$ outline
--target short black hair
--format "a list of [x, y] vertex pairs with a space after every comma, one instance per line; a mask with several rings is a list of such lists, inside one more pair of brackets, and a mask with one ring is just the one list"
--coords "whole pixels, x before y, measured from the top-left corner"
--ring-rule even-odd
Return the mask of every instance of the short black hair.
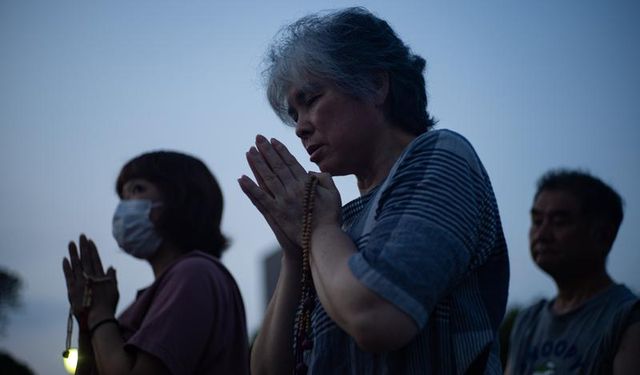
[[600, 179], [592, 175], [588, 172], [580, 170], [562, 169], [555, 169], [547, 172], [538, 180], [534, 200], [537, 199], [540, 193], [545, 190], [567, 191], [578, 199], [583, 214], [593, 219], [602, 220], [613, 225], [614, 231], [614, 237], [610, 240], [614, 240], [623, 219], [623, 201], [621, 197], [615, 190]]
[[220, 228], [223, 209], [223, 198], [221, 190], [214, 176], [202, 161], [192, 156], [183, 153], [171, 151], [154, 151], [139, 155], [126, 163], [120, 172], [116, 182], [116, 191], [119, 197], [123, 198], [123, 187], [126, 182], [138, 178], [144, 179], [156, 185], [163, 194], [163, 209], [159, 220], [156, 224], [156, 229], [162, 238], [174, 244], [184, 251], [201, 250], [219, 258], [228, 245], [228, 240], [221, 232]]

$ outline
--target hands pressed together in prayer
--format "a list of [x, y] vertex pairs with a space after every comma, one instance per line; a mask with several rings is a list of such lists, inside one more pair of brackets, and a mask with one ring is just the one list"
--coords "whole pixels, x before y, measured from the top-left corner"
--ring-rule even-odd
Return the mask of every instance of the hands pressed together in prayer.
[[302, 235], [303, 199], [305, 191], [305, 186], [312, 173], [317, 176], [318, 182], [315, 195], [312, 229], [325, 224], [332, 225], [340, 225], [340, 214], [341, 202], [339, 193], [329, 174], [323, 173], [307, 172], [282, 143], [275, 139], [269, 140], [259, 134], [256, 138], [256, 145], [249, 150], [246, 155], [249, 165], [255, 177], [256, 183], [248, 177], [243, 175], [239, 180], [239, 184], [244, 192], [265, 218], [283, 249], [288, 255], [296, 257], [300, 255]]
[[96, 323], [106, 318], [113, 318], [119, 298], [117, 286], [116, 273], [114, 269], [110, 267], [105, 273], [96, 247], [93, 241], [81, 235], [77, 245], [73, 242], [69, 242], [69, 259], [63, 258], [63, 269], [66, 281], [68, 296], [72, 311], [80, 326], [80, 331], [86, 331]]

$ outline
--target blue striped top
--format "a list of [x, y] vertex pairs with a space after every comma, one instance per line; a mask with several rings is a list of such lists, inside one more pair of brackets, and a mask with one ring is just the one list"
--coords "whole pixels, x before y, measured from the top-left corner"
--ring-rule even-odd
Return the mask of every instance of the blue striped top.
[[377, 354], [362, 351], [353, 340], [331, 320], [318, 301], [312, 314], [313, 348], [304, 355], [311, 374], [394, 374], [458, 374], [474, 371], [479, 366], [488, 374], [502, 374], [497, 343], [497, 330], [505, 312], [509, 275], [508, 256], [495, 197], [487, 173], [469, 142], [457, 133], [447, 130], [432, 130], [414, 139], [401, 156], [383, 184], [371, 192], [343, 206], [343, 229], [351, 236], [359, 250], [349, 261], [350, 270], [367, 287], [412, 317], [420, 329], [418, 334], [405, 348], [392, 352]]

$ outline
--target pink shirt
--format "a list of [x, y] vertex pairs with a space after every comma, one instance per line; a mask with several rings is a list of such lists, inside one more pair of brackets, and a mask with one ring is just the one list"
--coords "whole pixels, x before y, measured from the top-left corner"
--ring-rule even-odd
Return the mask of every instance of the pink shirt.
[[217, 259], [201, 251], [193, 251], [186, 254], [173, 264], [147, 288], [140, 290], [135, 301], [120, 315], [119, 321], [127, 350], [142, 350], [158, 358], [172, 374], [249, 374], [248, 345], [244, 306], [239, 290], [231, 274]]

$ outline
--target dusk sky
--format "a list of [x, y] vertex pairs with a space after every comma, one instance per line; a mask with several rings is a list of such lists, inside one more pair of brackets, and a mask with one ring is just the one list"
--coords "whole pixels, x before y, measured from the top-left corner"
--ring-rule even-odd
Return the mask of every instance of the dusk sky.
[[[121, 252], [111, 235], [111, 219], [118, 200], [113, 188], [122, 164], [143, 152], [162, 149], [181, 151], [201, 158], [215, 174], [225, 194], [224, 231], [233, 241], [223, 260], [237, 280], [243, 295], [251, 334], [259, 327], [264, 308], [263, 260], [277, 245], [265, 221], [240, 190], [236, 179], [250, 172], [244, 156], [258, 133], [283, 141], [308, 170], [316, 170], [291, 128], [282, 124], [268, 106], [261, 81], [261, 62], [269, 42], [280, 27], [311, 12], [360, 4], [388, 21], [413, 51], [425, 58], [430, 112], [439, 120], [438, 127], [460, 132], [473, 144], [493, 181], [511, 258], [510, 305], [531, 303], [535, 298], [554, 295], [554, 283], [533, 265], [528, 252], [529, 211], [537, 178], [550, 168], [562, 167], [586, 169], [612, 185], [625, 199], [625, 218], [607, 265], [613, 278], [640, 293], [640, 21], [640, 3], [633, 1], [360, 1], [114, 1], [92, 2], [75, 1], [1, 0], [0, 13], [0, 266], [19, 275], [24, 283], [21, 308], [11, 312], [6, 333], [0, 337], [0, 351], [7, 351], [39, 374], [65, 375], [60, 354], [64, 350], [68, 304], [61, 265], [68, 243], [83, 232], [95, 240], [105, 265], [113, 265], [118, 271], [120, 311], [132, 301], [136, 291], [152, 282], [151, 267]], [[354, 177], [336, 178], [344, 203], [358, 196]]]

